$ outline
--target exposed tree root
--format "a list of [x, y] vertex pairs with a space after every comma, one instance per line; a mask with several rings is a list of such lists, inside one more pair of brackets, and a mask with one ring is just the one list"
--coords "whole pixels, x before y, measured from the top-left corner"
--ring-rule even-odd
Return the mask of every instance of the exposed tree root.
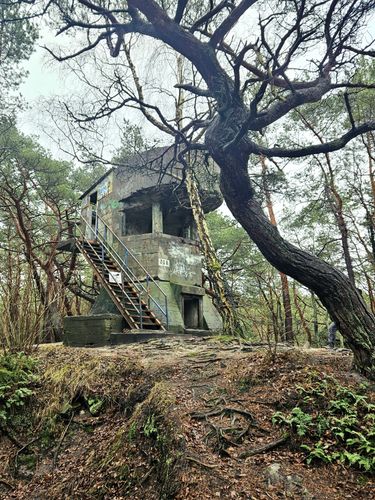
[[250, 412], [238, 408], [228, 407], [224, 407], [206, 413], [202, 413], [194, 412], [190, 414], [191, 418], [198, 419], [206, 419], [209, 417], [218, 416], [226, 413], [231, 414], [236, 413], [250, 420], [255, 424], [255, 420], [253, 416]]
[[199, 460], [195, 458], [190, 456], [188, 456], [184, 457], [189, 461], [202, 466], [209, 469], [213, 469], [218, 467], [218, 465], [208, 464], [204, 463]]
[[289, 434], [285, 434], [285, 435], [278, 439], [265, 445], [255, 448], [248, 450], [243, 451], [239, 456], [239, 458], [247, 458], [254, 455], [269, 451], [286, 442], [289, 438]]
[[214, 357], [216, 358], [211, 358], [198, 360], [194, 360], [194, 364], [198, 364], [211, 363], [221, 361], [225, 359], [223, 358], [218, 358]]
[[13, 485], [4, 479], [0, 478], [0, 484], [2, 484], [9, 488], [9, 489], [13, 490], [16, 488]]
[[218, 444], [218, 448], [221, 450], [227, 445], [238, 447], [240, 445], [239, 444], [231, 440], [225, 433], [226, 431], [230, 431], [237, 430], [236, 428], [223, 428], [216, 426], [213, 423], [209, 422], [208, 423], [212, 429], [206, 434], [205, 439], [207, 440], [211, 438], [215, 438], [216, 439]]

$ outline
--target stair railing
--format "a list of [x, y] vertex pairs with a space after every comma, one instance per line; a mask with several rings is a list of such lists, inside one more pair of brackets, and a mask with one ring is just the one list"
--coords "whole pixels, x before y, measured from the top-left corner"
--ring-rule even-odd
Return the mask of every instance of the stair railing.
[[[109, 277], [114, 271], [109, 268], [102, 257], [102, 254], [99, 254], [95, 247], [91, 244], [89, 240], [86, 238], [81, 229], [77, 224], [78, 231], [81, 235], [82, 239], [90, 248], [93, 254], [101, 261], [101, 265], [103, 269], [107, 272]], [[120, 288], [122, 293], [129, 301], [138, 312], [139, 312], [141, 320], [140, 322], [142, 328], [142, 305], [139, 298], [138, 300], [139, 304], [127, 293], [122, 283], [120, 283]]]
[[[102, 251], [106, 251], [114, 260], [117, 264], [127, 280], [138, 290], [140, 297], [143, 293], [147, 298], [147, 304], [149, 308], [151, 301], [160, 312], [165, 319], [165, 323], [168, 330], [168, 303], [166, 294], [133, 253], [103, 220], [96, 212], [95, 223], [95, 228], [81, 215], [81, 220], [90, 231], [92, 235], [102, 246]], [[145, 278], [147, 286], [146, 288], [129, 266], [129, 256], [145, 274]], [[153, 283], [164, 299], [164, 308], [150, 293], [148, 288], [150, 283]], [[108, 235], [111, 235], [113, 240], [117, 242], [124, 253], [124, 260], [118, 253], [108, 241]], [[88, 241], [83, 231], [79, 228], [80, 233], [86, 241]], [[142, 308], [140, 308], [140, 317], [142, 326]], [[103, 228], [103, 233], [99, 227], [99, 221]]]

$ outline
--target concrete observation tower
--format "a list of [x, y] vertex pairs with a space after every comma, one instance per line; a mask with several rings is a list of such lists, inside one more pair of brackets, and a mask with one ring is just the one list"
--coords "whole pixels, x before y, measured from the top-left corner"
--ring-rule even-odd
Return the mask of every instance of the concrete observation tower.
[[[187, 193], [182, 181], [182, 165], [173, 160], [173, 148], [161, 147], [134, 155], [119, 167], [112, 168], [81, 195], [81, 221], [76, 225], [74, 238], [60, 244], [61, 250], [80, 251], [92, 268], [101, 285], [101, 290], [88, 316], [67, 317], [64, 321], [64, 342], [69, 345], [99, 345], [134, 340], [136, 336], [160, 336], [168, 332], [181, 333], [218, 331], [222, 326], [221, 320], [202, 284], [202, 270], [203, 260], [197, 239], [197, 234]], [[222, 202], [218, 186], [218, 175], [214, 164], [205, 162], [201, 153], [193, 153], [190, 162], [199, 181], [201, 201], [206, 213], [218, 208]]]

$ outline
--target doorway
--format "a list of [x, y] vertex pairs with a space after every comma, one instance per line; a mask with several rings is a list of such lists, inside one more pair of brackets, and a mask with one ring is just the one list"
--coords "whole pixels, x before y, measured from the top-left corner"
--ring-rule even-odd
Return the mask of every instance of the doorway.
[[182, 305], [184, 324], [185, 329], [202, 329], [202, 298], [199, 296], [186, 294], [182, 294]]

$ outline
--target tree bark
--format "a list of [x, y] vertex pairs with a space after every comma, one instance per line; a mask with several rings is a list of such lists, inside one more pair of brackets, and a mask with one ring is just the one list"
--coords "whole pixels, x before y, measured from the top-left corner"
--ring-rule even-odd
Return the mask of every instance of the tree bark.
[[340, 233], [341, 242], [346, 268], [348, 276], [354, 287], [355, 285], [355, 278], [352, 260], [349, 247], [349, 233], [348, 228], [343, 211], [343, 201], [341, 196], [338, 191], [336, 186], [334, 173], [331, 162], [330, 156], [327, 152], [325, 156], [328, 169], [328, 175], [325, 171], [324, 167], [321, 165], [322, 172], [324, 177], [328, 194], [328, 199]]
[[373, 132], [367, 132], [365, 143], [368, 155], [369, 171], [370, 182], [371, 190], [371, 201], [369, 210], [366, 207], [366, 214], [368, 229], [369, 236], [372, 250], [373, 262], [375, 262], [375, 177], [373, 161], [374, 147], [374, 139]]
[[316, 346], [319, 346], [319, 332], [318, 317], [317, 300], [314, 293], [311, 290], [311, 300], [313, 315], [313, 321], [314, 337], [314, 341]]
[[[231, 299], [232, 295], [222, 272], [222, 266], [212, 242], [202, 205], [200, 192], [195, 179], [191, 170], [191, 161], [185, 167], [185, 175], [184, 182], [188, 195], [193, 216], [197, 229], [199, 238], [200, 246], [204, 256], [210, 283], [213, 289], [214, 297], [212, 302], [222, 318], [224, 332], [229, 335], [244, 337], [244, 333], [238, 317], [235, 304]], [[182, 124], [184, 103], [185, 99], [183, 90], [179, 87], [176, 103], [176, 125], [179, 130]], [[178, 83], [183, 83], [183, 58], [180, 54], [177, 58], [177, 65]]]
[[299, 299], [294, 281], [293, 286], [293, 293], [295, 306], [297, 311], [300, 318], [301, 324], [304, 331], [306, 335], [308, 346], [311, 347], [312, 343], [312, 338], [311, 331], [308, 325], [305, 317], [304, 312], [301, 307], [299, 301]]

